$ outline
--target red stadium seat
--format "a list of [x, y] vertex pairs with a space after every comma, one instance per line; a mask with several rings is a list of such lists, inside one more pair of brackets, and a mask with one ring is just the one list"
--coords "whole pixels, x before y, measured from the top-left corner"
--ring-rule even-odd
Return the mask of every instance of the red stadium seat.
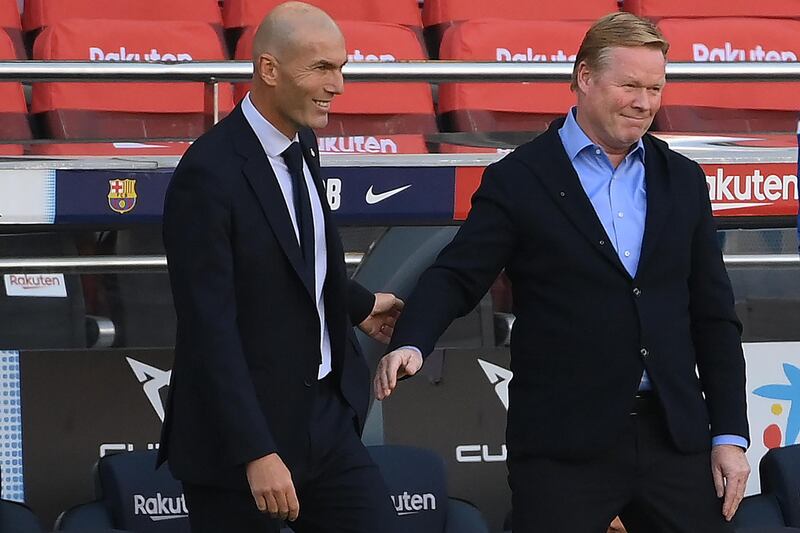
[[549, 1], [513, 0], [504, 2], [500, 5], [482, 0], [425, 0], [422, 16], [431, 57], [445, 59], [439, 54], [439, 44], [450, 27], [466, 20], [499, 19], [514, 21], [593, 21], [609, 13], [618, 11], [618, 0], [561, 0]]
[[[416, 0], [392, 0], [388, 1], [362, 0], [309, 0], [308, 3], [318, 6], [336, 20], [349, 20], [392, 23], [417, 28], [421, 27], [420, 11]], [[271, 9], [285, 0], [225, 0], [223, 11], [224, 24], [226, 28], [241, 28], [259, 25], [264, 17]]]
[[0, 28], [6, 31], [11, 39], [15, 49], [15, 56], [9, 59], [25, 59], [26, 57], [22, 36], [20, 16], [16, 0], [0, 0]]
[[[431, 133], [437, 130], [430, 85], [426, 83], [354, 83], [345, 84], [345, 92], [334, 99], [327, 127], [319, 131], [320, 135], [385, 135], [415, 133]], [[426, 57], [413, 31], [403, 26], [393, 24], [346, 21], [341, 21], [339, 25], [345, 37], [350, 61], [373, 61], [420, 60]], [[242, 36], [236, 50], [236, 59], [247, 60], [252, 59], [252, 43], [254, 31], [251, 27]], [[237, 88], [237, 100], [244, 96], [248, 87], [241, 83]]]
[[[19, 82], [0, 83], [0, 143], [9, 140], [29, 140], [32, 136], [28, 119], [27, 108], [22, 86]], [[11, 60], [16, 58], [14, 46], [8, 35], [0, 30], [0, 61]], [[0, 144], [0, 155], [22, 155], [23, 149], [21, 145], [15, 144]]]
[[[664, 131], [729, 132], [794, 131], [800, 107], [800, 82], [768, 82], [717, 83], [668, 83], [663, 94], [662, 109], [656, 118], [655, 127]], [[797, 61], [800, 56], [800, 22], [791, 20], [748, 18], [710, 18], [706, 19], [664, 19], [657, 25], [671, 44], [669, 55], [670, 61], [719, 62], [764, 61]]]
[[[132, 138], [195, 137], [204, 132], [204, 86], [200, 83], [163, 82], [159, 83], [79, 83], [35, 83], [33, 89], [31, 112], [42, 120], [51, 137], [62, 139]], [[43, 60], [144, 61], [160, 60], [165, 61], [222, 60], [226, 58], [217, 32], [208, 24], [197, 22], [96, 21], [75, 19], [51, 25], [39, 35], [34, 46], [34, 58]], [[221, 87], [221, 109], [228, 113], [233, 105], [231, 87], [225, 83]]]
[[[484, 131], [543, 131], [554, 117], [565, 114], [575, 100], [567, 83], [539, 82], [520, 83], [461, 83], [441, 84], [439, 92], [439, 111], [448, 130], [473, 132]], [[477, 20], [453, 26], [444, 34], [440, 53], [441, 59], [476, 61], [518, 61], [563, 62], [572, 61], [591, 22]]]
[[749, 16], [760, 17], [791, 18], [800, 18], [800, 4], [795, 0], [763, 0], [756, 2], [749, 0], [707, 0], [703, 1], [691, 0], [623, 0], [623, 8], [628, 11], [641, 16], [656, 20], [671, 17], [694, 18], [717, 17], [745, 17]]
[[30, 31], [49, 26], [66, 19], [108, 19], [162, 21], [196, 21], [221, 26], [222, 22], [221, 14], [217, 0], [172, 0], [160, 2], [149, 0], [26, 0], [22, 19], [24, 31]]
[[618, 10], [617, 0], [569, 0], [547, 1], [514, 0], [504, 2], [500, 5], [482, 0], [425, 0], [422, 17], [425, 27], [476, 19], [499, 18], [506, 20], [562, 20], [583, 21], [594, 20], [604, 15]]

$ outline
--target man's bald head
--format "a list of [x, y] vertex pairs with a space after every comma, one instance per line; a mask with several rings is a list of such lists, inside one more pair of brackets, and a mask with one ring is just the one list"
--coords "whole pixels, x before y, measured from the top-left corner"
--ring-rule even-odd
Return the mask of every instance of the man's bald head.
[[341, 37], [341, 32], [335, 22], [327, 13], [320, 9], [304, 2], [290, 1], [279, 5], [269, 12], [258, 28], [254, 37], [253, 46], [253, 52], [254, 64], [257, 64], [260, 56], [265, 53], [270, 54], [280, 59], [285, 59], [301, 48], [308, 37], [312, 35], [317, 36], [330, 34]]

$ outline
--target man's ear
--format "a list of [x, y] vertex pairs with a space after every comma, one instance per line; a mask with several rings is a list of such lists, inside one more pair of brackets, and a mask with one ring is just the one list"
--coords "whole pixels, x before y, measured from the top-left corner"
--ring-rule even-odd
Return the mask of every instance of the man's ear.
[[593, 74], [585, 60], [583, 60], [578, 66], [577, 75], [576, 77], [577, 87], [580, 91], [585, 93]]
[[269, 86], [275, 86], [277, 83], [278, 72], [277, 71], [277, 62], [274, 56], [265, 52], [259, 56], [257, 63], [258, 73], [257, 73], [262, 82]]

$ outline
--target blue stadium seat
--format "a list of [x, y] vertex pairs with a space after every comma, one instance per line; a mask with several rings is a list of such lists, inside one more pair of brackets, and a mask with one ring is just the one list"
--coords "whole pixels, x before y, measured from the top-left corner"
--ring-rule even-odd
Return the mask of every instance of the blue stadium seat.
[[190, 533], [188, 517], [180, 482], [173, 478], [166, 467], [155, 470], [156, 451], [146, 451], [115, 454], [101, 458], [96, 467], [97, 501], [74, 507], [63, 513], [56, 522], [56, 531], [77, 531], [86, 532], [92, 528], [99, 529], [111, 527], [143, 533]]
[[762, 528], [778, 528], [773, 531], [800, 531], [800, 515], [800, 444], [770, 450], [761, 460], [759, 467], [761, 483], [761, 494], [750, 496], [744, 499], [734, 518], [738, 532], [768, 531]]
[[5, 500], [0, 500], [0, 532], [29, 533], [41, 533], [44, 531], [41, 526], [38, 519], [30, 508], [21, 503]]
[[488, 527], [480, 512], [469, 503], [447, 497], [445, 465], [440, 457], [431, 451], [408, 446], [385, 445], [368, 447], [369, 453], [380, 469], [389, 489], [393, 503], [399, 517], [400, 531], [411, 533], [488, 533]]

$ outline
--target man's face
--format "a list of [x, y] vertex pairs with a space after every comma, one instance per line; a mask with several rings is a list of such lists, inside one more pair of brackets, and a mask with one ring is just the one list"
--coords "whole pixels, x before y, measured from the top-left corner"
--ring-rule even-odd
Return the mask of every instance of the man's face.
[[660, 107], [662, 91], [665, 83], [665, 57], [659, 49], [644, 47], [615, 47], [610, 50], [605, 63], [599, 70], [591, 71], [584, 63], [579, 67], [578, 80], [578, 115], [580, 124], [590, 138], [608, 151], [625, 151], [642, 137], [649, 128], [657, 111]]
[[343, 37], [338, 32], [328, 31], [311, 37], [296, 49], [283, 55], [287, 56], [278, 60], [277, 69], [277, 81], [275, 87], [276, 109], [280, 117], [281, 125], [276, 124], [280, 129], [297, 130], [304, 127], [321, 128], [327, 125], [329, 112], [332, 99], [343, 92], [342, 66], [348, 61]]

